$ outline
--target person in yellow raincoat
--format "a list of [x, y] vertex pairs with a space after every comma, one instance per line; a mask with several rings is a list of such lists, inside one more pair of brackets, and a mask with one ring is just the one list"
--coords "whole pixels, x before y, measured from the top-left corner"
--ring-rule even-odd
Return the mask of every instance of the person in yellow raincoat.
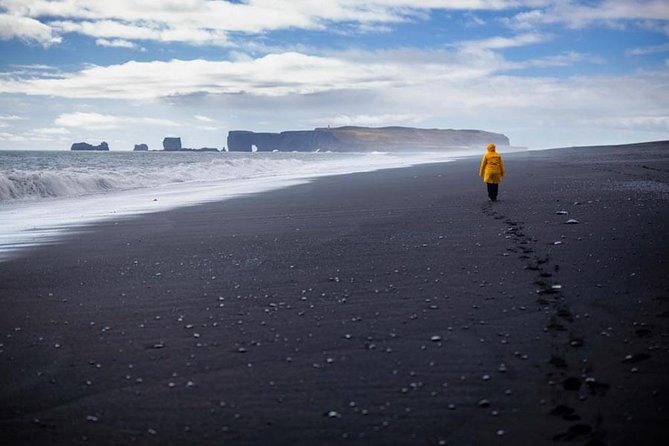
[[498, 190], [499, 184], [505, 174], [504, 166], [501, 155], [497, 153], [495, 144], [489, 144], [487, 147], [487, 152], [483, 157], [481, 162], [479, 174], [483, 179], [487, 186], [488, 197], [492, 201], [497, 201]]

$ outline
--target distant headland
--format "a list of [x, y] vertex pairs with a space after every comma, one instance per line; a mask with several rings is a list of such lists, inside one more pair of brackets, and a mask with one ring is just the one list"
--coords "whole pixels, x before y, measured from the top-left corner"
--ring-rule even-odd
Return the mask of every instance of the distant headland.
[[[317, 151], [352, 152], [385, 151], [396, 152], [422, 150], [439, 150], [459, 148], [480, 147], [493, 143], [499, 146], [510, 146], [509, 138], [502, 134], [479, 130], [437, 129], [424, 129], [408, 127], [366, 127], [347, 126], [332, 128], [317, 128], [311, 130], [286, 131], [278, 133], [257, 132], [242, 130], [233, 130], [228, 133], [227, 142], [227, 151], [260, 152], [283, 151], [312, 152]], [[218, 148], [206, 147], [196, 149], [183, 147], [181, 137], [165, 137], [162, 143], [164, 152], [219, 152]], [[110, 151], [108, 144], [104, 142], [97, 146], [82, 142], [72, 144], [71, 150]], [[135, 144], [133, 151], [149, 151], [148, 144]]]
[[257, 133], [249, 131], [230, 131], [227, 139], [228, 151], [314, 151], [318, 150], [344, 152], [374, 151], [441, 150], [446, 149], [484, 146], [491, 143], [503, 146], [511, 145], [506, 135], [479, 130], [425, 129], [406, 127], [385, 127], [379, 128], [347, 126], [335, 128], [318, 128], [306, 131], [287, 131], [279, 133]]

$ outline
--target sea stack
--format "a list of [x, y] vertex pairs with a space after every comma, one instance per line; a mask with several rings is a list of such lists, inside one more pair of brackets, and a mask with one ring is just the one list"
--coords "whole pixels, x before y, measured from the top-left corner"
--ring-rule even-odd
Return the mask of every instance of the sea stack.
[[143, 144], [136, 144], [134, 147], [133, 151], [148, 151], [149, 149], [147, 144]]
[[95, 146], [85, 142], [73, 143], [71, 147], [71, 151], [110, 151], [108, 143], [103, 141], [100, 145]]
[[182, 146], [181, 139], [180, 137], [165, 137], [163, 140], [163, 147], [165, 151], [178, 151], [182, 150]]

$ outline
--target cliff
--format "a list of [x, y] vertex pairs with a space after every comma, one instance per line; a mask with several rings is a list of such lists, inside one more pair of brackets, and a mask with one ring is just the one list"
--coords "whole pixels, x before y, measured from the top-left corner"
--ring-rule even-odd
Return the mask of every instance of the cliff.
[[227, 140], [228, 150], [233, 151], [251, 151], [254, 145], [258, 151], [313, 151], [318, 150], [341, 151], [376, 151], [439, 150], [447, 149], [485, 146], [490, 143], [502, 146], [511, 145], [506, 135], [477, 130], [433, 129], [422, 129], [406, 127], [392, 127], [374, 128], [349, 126], [336, 128], [318, 128], [308, 131], [287, 131], [279, 133], [257, 133], [249, 131], [230, 131]]
[[180, 151], [182, 148], [181, 138], [179, 137], [165, 137], [163, 141], [163, 147], [165, 151]]
[[70, 150], [77, 151], [109, 151], [108, 143], [103, 141], [100, 145], [94, 146], [90, 144], [85, 142], [73, 143]]

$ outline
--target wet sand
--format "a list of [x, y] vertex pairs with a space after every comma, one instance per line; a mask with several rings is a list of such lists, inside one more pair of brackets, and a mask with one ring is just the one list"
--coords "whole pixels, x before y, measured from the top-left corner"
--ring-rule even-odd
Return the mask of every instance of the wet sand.
[[594, 445], [660, 445], [669, 435], [669, 273], [669, 142], [634, 146], [578, 148], [504, 155], [508, 175], [500, 188], [500, 202], [489, 203], [478, 175], [478, 157], [449, 163], [323, 178], [308, 184], [242, 198], [96, 225], [53, 246], [38, 247], [0, 266], [0, 430], [5, 444], [316, 444], [537, 445], [563, 442]]

